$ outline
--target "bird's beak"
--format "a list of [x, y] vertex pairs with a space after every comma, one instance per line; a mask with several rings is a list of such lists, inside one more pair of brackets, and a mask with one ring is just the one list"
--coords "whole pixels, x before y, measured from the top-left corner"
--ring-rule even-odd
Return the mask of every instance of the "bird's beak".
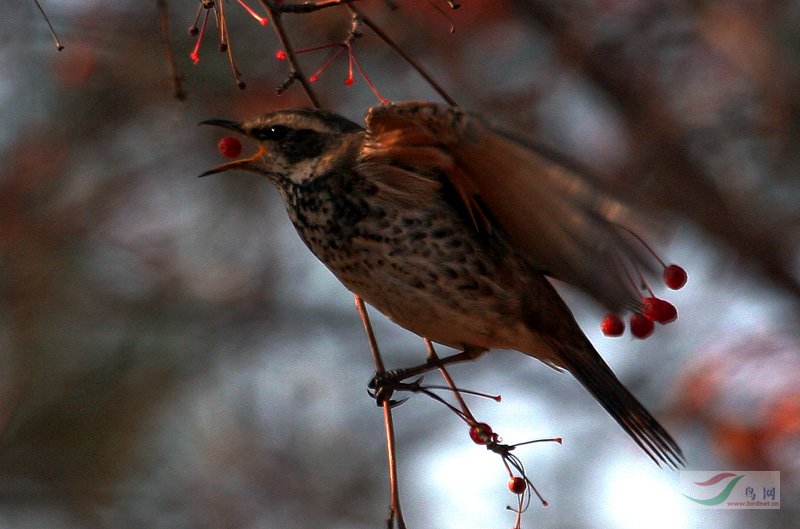
[[218, 126], [226, 129], [244, 134], [246, 134], [239, 123], [233, 121], [221, 119], [211, 119], [200, 122], [199, 125], [209, 125]]
[[[266, 152], [266, 148], [260, 143], [258, 151], [252, 156], [235, 160], [230, 162], [225, 163], [202, 173], [198, 177], [202, 177], [231, 170], [253, 170], [255, 166], [255, 162]], [[241, 127], [239, 123], [234, 121], [219, 119], [211, 119], [200, 122], [200, 125], [210, 125], [217, 126], [246, 135], [246, 133]]]

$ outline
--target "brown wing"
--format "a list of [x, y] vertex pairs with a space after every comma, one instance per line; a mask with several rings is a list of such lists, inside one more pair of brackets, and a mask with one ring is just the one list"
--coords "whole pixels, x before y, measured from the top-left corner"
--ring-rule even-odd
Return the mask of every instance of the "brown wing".
[[367, 141], [365, 151], [365, 162], [374, 161], [374, 167], [405, 167], [406, 171], [392, 170], [392, 174], [376, 174], [388, 187], [410, 190], [414, 179], [438, 169], [444, 173], [458, 191], [478, 229], [490, 227], [488, 219], [495, 219], [510, 238], [547, 275], [574, 284], [614, 311], [634, 306], [639, 302], [624, 268], [631, 261], [643, 268], [649, 268], [621, 234], [614, 221], [626, 212], [621, 204], [600, 192], [587, 178], [535, 150], [492, 129], [475, 117], [451, 107], [421, 103], [403, 103], [372, 108], [367, 117]]
[[378, 194], [388, 200], [409, 206], [424, 206], [442, 186], [434, 176], [431, 168], [440, 167], [451, 170], [455, 162], [447, 151], [435, 146], [435, 140], [426, 128], [417, 126], [394, 126], [388, 122], [379, 131], [367, 130], [366, 143], [358, 169], [374, 184], [378, 187]]

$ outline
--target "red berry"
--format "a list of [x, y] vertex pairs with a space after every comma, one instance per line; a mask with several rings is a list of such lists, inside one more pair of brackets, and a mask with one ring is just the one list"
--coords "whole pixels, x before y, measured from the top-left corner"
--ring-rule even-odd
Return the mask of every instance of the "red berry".
[[640, 339], [644, 339], [648, 337], [653, 333], [655, 325], [652, 321], [641, 314], [632, 314], [630, 321], [630, 329], [633, 336]]
[[474, 443], [482, 445], [485, 445], [497, 438], [497, 436], [489, 425], [485, 423], [477, 423], [470, 428], [469, 434]]
[[227, 157], [232, 158], [236, 158], [241, 154], [242, 148], [240, 141], [238, 139], [231, 137], [224, 137], [219, 141], [218, 145], [218, 149], [221, 154]]
[[287, 59], [287, 54], [282, 50], [278, 50], [275, 55], [277, 60], [282, 61]]
[[683, 268], [676, 264], [671, 264], [664, 269], [663, 278], [666, 285], [671, 289], [676, 290], [681, 288], [687, 283], [687, 273]]
[[615, 314], [607, 314], [601, 324], [601, 330], [604, 335], [612, 337], [620, 336], [624, 333], [625, 325], [623, 321]]
[[513, 477], [508, 483], [509, 490], [515, 494], [523, 494], [527, 488], [527, 484], [525, 480], [521, 477]]
[[643, 307], [643, 315], [648, 319], [662, 324], [666, 324], [676, 320], [677, 318], [677, 310], [674, 305], [664, 300], [654, 297], [650, 297], [642, 299]]
[[347, 86], [352, 86], [354, 82], [354, 80], [352, 76], [349, 76], [351, 77], [347, 77], [344, 81], [344, 84]]

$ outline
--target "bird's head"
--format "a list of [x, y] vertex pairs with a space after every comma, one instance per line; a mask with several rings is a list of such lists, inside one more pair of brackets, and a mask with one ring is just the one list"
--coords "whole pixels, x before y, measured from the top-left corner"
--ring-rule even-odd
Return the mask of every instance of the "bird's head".
[[335, 167], [351, 155], [355, 141], [363, 131], [360, 126], [335, 114], [324, 111], [311, 109], [294, 109], [275, 111], [241, 123], [222, 119], [205, 120], [201, 124], [218, 126], [244, 135], [258, 142], [258, 151], [253, 155], [226, 163], [205, 172], [200, 177], [231, 170], [240, 170], [258, 173], [265, 176], [278, 185], [287, 180], [295, 184], [303, 184]]

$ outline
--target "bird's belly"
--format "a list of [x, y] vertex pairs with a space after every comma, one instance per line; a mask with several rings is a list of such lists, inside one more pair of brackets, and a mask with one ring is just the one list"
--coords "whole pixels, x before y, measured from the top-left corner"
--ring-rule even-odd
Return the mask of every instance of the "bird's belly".
[[503, 325], [495, 318], [492, 312], [481, 308], [478, 303], [472, 303], [464, 299], [444, 295], [429, 286], [425, 289], [415, 288], [401, 282], [395, 277], [389, 278], [384, 276], [380, 282], [355, 280], [351, 277], [342, 280], [346, 287], [358, 294], [367, 302], [405, 329], [432, 340], [456, 348], [462, 348], [468, 345], [487, 348], [500, 347], [511, 341], [503, 336], [509, 325]]
[[311, 248], [346, 287], [359, 295], [368, 303], [406, 329], [436, 342], [459, 348], [469, 345], [486, 348], [520, 348], [521, 334], [529, 334], [522, 323], [521, 305], [525, 297], [522, 267], [503, 254], [492, 254], [476, 237], [471, 226], [466, 227], [440, 221], [435, 216], [408, 216], [378, 231], [361, 230], [350, 240], [346, 251], [333, 251], [329, 248]]

